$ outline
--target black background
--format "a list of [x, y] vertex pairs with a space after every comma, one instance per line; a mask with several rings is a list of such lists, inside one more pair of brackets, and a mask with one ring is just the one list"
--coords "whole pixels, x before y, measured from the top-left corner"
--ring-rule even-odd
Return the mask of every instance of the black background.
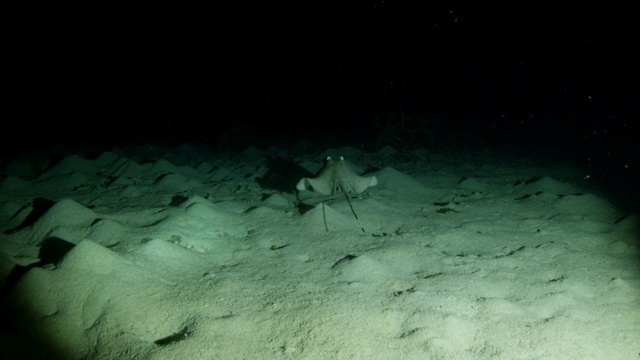
[[[500, 151], [524, 154], [545, 151], [560, 160], [571, 160], [585, 166], [585, 174], [622, 194], [629, 204], [637, 205], [640, 146], [637, 25], [631, 8], [617, 8], [612, 5], [543, 6], [536, 3], [493, 6], [421, 5], [417, 2], [366, 1], [345, 6], [336, 1], [286, 5], [239, 3], [233, 5], [132, 7], [19, 9], [5, 45], [5, 77], [9, 94], [6, 99], [4, 154], [10, 155], [58, 144], [76, 148], [88, 144], [110, 147], [136, 143], [163, 143], [202, 142], [215, 148], [229, 129], [248, 125], [257, 140], [278, 136], [294, 141], [303, 137], [330, 136], [355, 146], [370, 144], [380, 131], [373, 124], [375, 119], [417, 115], [437, 123], [440, 137], [458, 136]], [[433, 151], [452, 151], [456, 149], [441, 147]]]

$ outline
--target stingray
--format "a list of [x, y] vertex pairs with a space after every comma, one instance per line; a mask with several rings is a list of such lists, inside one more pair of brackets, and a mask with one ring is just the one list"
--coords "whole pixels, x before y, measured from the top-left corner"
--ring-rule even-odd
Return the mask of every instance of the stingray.
[[359, 194], [365, 191], [368, 187], [377, 185], [377, 178], [374, 176], [361, 176], [353, 172], [348, 166], [343, 157], [340, 157], [337, 161], [332, 159], [331, 157], [327, 157], [325, 165], [317, 174], [315, 178], [303, 178], [297, 183], [296, 188], [300, 191], [311, 189], [314, 191], [324, 195], [334, 195], [339, 192], [344, 193], [351, 209], [363, 232], [365, 232], [352, 206], [349, 195], [352, 193]]

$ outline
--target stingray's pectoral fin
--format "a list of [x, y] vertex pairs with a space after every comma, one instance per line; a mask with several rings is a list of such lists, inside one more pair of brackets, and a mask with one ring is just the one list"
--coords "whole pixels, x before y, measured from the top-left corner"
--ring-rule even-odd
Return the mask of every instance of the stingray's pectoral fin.
[[376, 176], [360, 177], [360, 176], [349, 182], [349, 186], [354, 193], [359, 194], [366, 190], [369, 187], [377, 185], [378, 183]]
[[311, 189], [315, 191], [324, 195], [332, 195], [332, 190], [333, 184], [327, 182], [317, 178], [303, 178], [297, 183], [296, 188], [297, 190], [302, 191]]
[[310, 185], [307, 180], [307, 178], [302, 178], [296, 185], [296, 189], [300, 191], [302, 191], [307, 190], [310, 186]]

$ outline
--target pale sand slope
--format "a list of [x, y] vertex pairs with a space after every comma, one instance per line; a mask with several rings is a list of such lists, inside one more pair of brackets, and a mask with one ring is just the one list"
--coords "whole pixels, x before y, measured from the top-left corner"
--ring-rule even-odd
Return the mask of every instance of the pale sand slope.
[[[70, 155], [49, 169], [43, 156], [24, 157], [9, 165], [0, 184], [0, 269], [5, 288], [3, 309], [2, 358], [53, 353], [64, 359], [609, 359], [637, 359], [640, 352], [640, 282], [637, 217], [626, 215], [584, 187], [583, 174], [568, 165], [529, 167], [526, 161], [506, 161], [490, 156], [445, 157], [417, 151], [410, 159], [387, 148], [374, 155], [350, 148], [316, 150], [304, 143], [290, 149], [250, 148], [239, 154], [219, 153], [186, 145], [173, 149], [144, 148], [116, 149], [93, 159]], [[295, 183], [308, 171], [316, 173], [327, 155], [344, 157], [358, 174], [370, 167], [380, 184], [351, 200], [366, 233], [362, 233], [344, 197], [329, 199], [305, 192], [299, 194], [305, 205], [296, 205]]]

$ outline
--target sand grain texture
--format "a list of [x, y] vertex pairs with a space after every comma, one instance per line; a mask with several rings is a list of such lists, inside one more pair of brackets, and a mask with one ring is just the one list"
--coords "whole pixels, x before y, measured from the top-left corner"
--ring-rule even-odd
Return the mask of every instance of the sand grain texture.
[[[450, 158], [417, 152], [402, 165], [390, 159], [399, 155], [388, 147], [375, 154], [347, 147], [307, 155], [302, 144], [286, 149], [252, 147], [241, 153], [219, 153], [186, 144], [176, 148], [119, 148], [90, 159], [72, 154], [45, 170], [27, 157], [6, 166], [0, 184], [0, 268], [4, 280], [2, 351], [10, 356], [74, 359], [176, 359], [637, 359], [640, 352], [640, 281], [638, 216], [623, 214], [599, 194], [591, 192], [573, 167], [560, 165], [534, 166], [487, 155]], [[295, 184], [288, 192], [262, 181], [274, 159], [297, 159], [307, 172], [316, 173], [326, 156], [344, 157], [358, 174], [375, 164], [378, 185], [350, 198], [366, 233], [362, 232], [343, 196], [296, 195]], [[58, 260], [45, 262], [46, 242], [72, 245]]]

